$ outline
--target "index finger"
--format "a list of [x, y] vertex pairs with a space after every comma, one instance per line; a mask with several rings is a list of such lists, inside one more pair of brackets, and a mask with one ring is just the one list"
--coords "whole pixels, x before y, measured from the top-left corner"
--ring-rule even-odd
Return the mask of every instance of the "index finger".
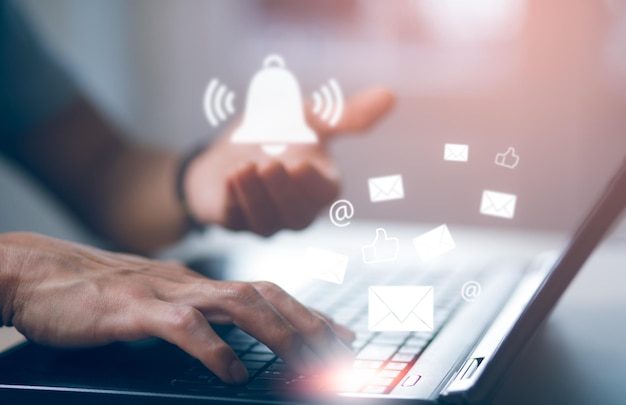
[[[346, 328], [334, 331], [326, 316], [321, 316], [317, 313], [310, 310], [275, 284], [267, 282], [254, 282], [252, 283], [263, 296], [299, 331], [303, 333], [303, 335], [311, 349], [324, 360], [332, 360], [340, 362], [344, 362], [353, 360], [353, 355], [349, 348], [340, 340], [336, 332], [340, 333], [344, 332], [351, 333]], [[352, 336], [345, 336], [350, 340]]]
[[202, 314], [196, 309], [190, 306], [170, 303], [158, 300], [153, 300], [140, 303], [135, 314], [135, 323], [146, 335], [158, 337], [178, 346], [189, 354], [198, 359], [224, 382], [239, 384], [248, 380], [248, 372], [231, 347], [224, 342], [210, 326]]
[[383, 88], [373, 88], [359, 93], [349, 99], [345, 103], [342, 117], [336, 125], [332, 126], [315, 114], [310, 109], [306, 109], [307, 113], [307, 121], [312, 128], [318, 135], [321, 141], [325, 141], [336, 134], [359, 132], [366, 130], [383, 117], [392, 107], [395, 101], [395, 96], [390, 90]]

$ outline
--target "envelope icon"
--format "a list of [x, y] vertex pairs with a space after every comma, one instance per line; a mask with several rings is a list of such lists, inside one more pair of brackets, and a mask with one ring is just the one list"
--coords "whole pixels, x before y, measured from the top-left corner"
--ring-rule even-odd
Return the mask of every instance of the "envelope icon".
[[446, 143], [444, 147], [444, 160], [451, 161], [468, 162], [469, 146], [465, 144], [454, 144]]
[[338, 284], [342, 284], [343, 282], [347, 267], [348, 261], [348, 256], [347, 256], [330, 251], [316, 248], [308, 248], [305, 261], [305, 265], [308, 275], [313, 278]]
[[404, 191], [403, 187], [402, 176], [398, 174], [399, 175], [393, 175], [380, 177], [370, 178], [368, 182], [370, 198], [371, 202], [375, 202], [399, 199], [404, 198]]
[[434, 327], [434, 295], [432, 286], [371, 286], [369, 289], [368, 310], [369, 331], [432, 331]]
[[486, 190], [483, 193], [480, 210], [480, 214], [512, 219], [514, 216], [517, 197], [516, 195], [505, 193]]
[[456, 245], [446, 225], [444, 224], [413, 239], [413, 243], [417, 251], [419, 256], [422, 261], [428, 261], [437, 257], [454, 249]]

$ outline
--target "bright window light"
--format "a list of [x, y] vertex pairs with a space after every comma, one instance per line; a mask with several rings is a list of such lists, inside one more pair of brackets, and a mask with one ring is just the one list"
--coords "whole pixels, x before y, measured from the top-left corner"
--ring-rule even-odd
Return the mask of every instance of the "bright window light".
[[517, 35], [522, 25], [525, 8], [525, 0], [415, 0], [415, 5], [419, 14], [423, 19], [425, 24], [435, 37], [444, 41], [459, 42], [476, 42], [505, 40]]

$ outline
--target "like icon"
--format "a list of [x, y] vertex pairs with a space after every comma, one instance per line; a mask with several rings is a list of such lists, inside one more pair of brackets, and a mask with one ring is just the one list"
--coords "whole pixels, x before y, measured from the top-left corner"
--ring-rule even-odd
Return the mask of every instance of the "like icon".
[[508, 168], [513, 169], [518, 165], [520, 158], [515, 152], [515, 150], [513, 147], [509, 147], [505, 153], [496, 153], [495, 164], [501, 166]]
[[397, 238], [393, 237], [388, 237], [385, 229], [379, 227], [376, 231], [376, 236], [372, 244], [368, 245], [362, 247], [363, 260], [365, 264], [377, 263], [396, 260], [399, 252], [399, 242]]

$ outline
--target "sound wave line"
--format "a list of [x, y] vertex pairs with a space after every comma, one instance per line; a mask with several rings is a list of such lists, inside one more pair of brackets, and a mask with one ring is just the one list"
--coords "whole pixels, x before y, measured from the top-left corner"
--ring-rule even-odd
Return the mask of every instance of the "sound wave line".
[[323, 86], [321, 90], [325, 101], [325, 108], [323, 112], [321, 117], [323, 120], [328, 122], [333, 108], [333, 101], [331, 96], [330, 91], [327, 86]]
[[204, 96], [203, 104], [205, 113], [210, 124], [215, 127], [227, 119], [228, 115], [232, 115], [235, 111], [234, 106], [234, 93], [228, 90], [226, 86], [220, 83], [215, 78], [210, 81]]
[[231, 115], [233, 115], [235, 113], [234, 104], [234, 92], [230, 91], [232, 92], [229, 92], [226, 98], [225, 104], [227, 112]]
[[344, 107], [343, 94], [336, 80], [330, 79], [327, 85], [322, 85], [319, 91], [315, 91], [313, 94], [313, 113], [317, 115], [331, 126], [335, 126], [337, 124], [343, 113]]
[[330, 121], [330, 126], [335, 126], [339, 120], [343, 113], [344, 108], [344, 104], [343, 95], [341, 90], [337, 82], [333, 78], [329, 82], [335, 96], [336, 105], [334, 113]]
[[213, 99], [213, 94], [215, 90], [215, 87], [217, 87], [218, 83], [217, 79], [212, 79], [209, 84], [207, 89], [205, 93], [204, 102], [204, 109], [208, 119], [212, 126], [217, 126], [219, 123], [215, 117], [211, 103]]
[[221, 121], [224, 121], [226, 118], [221, 106], [221, 101], [224, 96], [224, 94], [226, 90], [225, 86], [221, 85], [220, 85], [217, 91], [216, 96], [214, 100], [214, 107], [216, 114]]

